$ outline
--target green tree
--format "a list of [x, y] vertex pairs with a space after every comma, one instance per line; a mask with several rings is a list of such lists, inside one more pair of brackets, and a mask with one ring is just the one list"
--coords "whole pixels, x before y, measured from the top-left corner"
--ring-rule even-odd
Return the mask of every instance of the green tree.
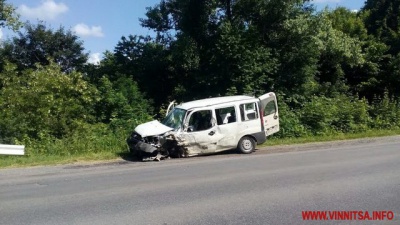
[[86, 72], [84, 77], [96, 86], [100, 93], [100, 100], [94, 105], [95, 109], [95, 115], [98, 122], [115, 125], [125, 124], [123, 127], [132, 129], [132, 122], [144, 121], [149, 119], [153, 111], [152, 107], [150, 107], [150, 100], [141, 92], [137, 83], [132, 79], [134, 72], [123, 69], [127, 62], [123, 58], [122, 62], [117, 60], [116, 54], [106, 51], [99, 65], [94, 65], [90, 64], [85, 67]]
[[[141, 20], [142, 25], [156, 31], [158, 35], [169, 36], [175, 32], [175, 38], [169, 38], [170, 42], [164, 46], [172, 51], [172, 75], [175, 84], [174, 93], [187, 98], [185, 99], [232, 94], [243, 94], [258, 93], [278, 87], [286, 87], [286, 84], [281, 84], [272, 79], [273, 75], [277, 76], [277, 68], [280, 63], [277, 59], [281, 52], [276, 47], [281, 46], [286, 36], [281, 31], [287, 19], [302, 14], [311, 15], [312, 10], [303, 4], [308, 1], [295, 0], [284, 2], [276, 0], [270, 1], [255, 1], [251, 0], [241, 1], [228, 0], [220, 1], [198, 1], [168, 0], [148, 9], [147, 18]], [[294, 72], [298, 69], [292, 67]], [[282, 68], [286, 65], [282, 63]]]
[[271, 45], [276, 44], [273, 48], [279, 46], [279, 35], [280, 31], [285, 25], [286, 21], [297, 17], [304, 14], [309, 15], [314, 9], [308, 4], [309, 0], [289, 0], [285, 1], [275, 0], [264, 0], [260, 1], [256, 0], [246, 0], [242, 1], [234, 1], [232, 8], [234, 21], [235, 21], [245, 26], [254, 26], [258, 30], [261, 40], [272, 47]]
[[316, 37], [319, 42], [320, 58], [317, 78], [322, 87], [319, 92], [328, 96], [333, 97], [340, 94], [345, 94], [349, 89], [346, 77], [346, 68], [353, 68], [362, 65], [364, 62], [364, 56], [362, 52], [362, 43], [358, 37], [354, 38], [340, 30], [334, 28], [333, 24], [329, 18], [330, 12], [322, 12], [318, 20], [319, 22], [320, 30]]
[[62, 72], [61, 68], [57, 64], [50, 61], [49, 65], [43, 67], [39, 65], [37, 69], [18, 72], [13, 64], [6, 64], [4, 70], [0, 75], [0, 81], [2, 85], [0, 92], [0, 106], [1, 110], [0, 115], [1, 119], [0, 124], [0, 139], [17, 139], [21, 140], [24, 137], [39, 139], [48, 135], [60, 138], [71, 133], [83, 123], [94, 122], [93, 111], [93, 106], [99, 99], [98, 93], [95, 87], [86, 82], [80, 73], [76, 72], [72, 72], [68, 75]]
[[[169, 0], [163, 1], [153, 7], [149, 8], [146, 14], [147, 18], [141, 20], [142, 25], [157, 32], [156, 43], [163, 45], [164, 51], [159, 51], [164, 61], [170, 67], [161, 74], [165, 85], [167, 80], [172, 80], [172, 90], [176, 95], [181, 96], [186, 100], [201, 97], [209, 96], [215, 94], [212, 90], [216, 90], [213, 84], [217, 79], [214, 72], [210, 70], [210, 59], [215, 46], [215, 41], [218, 35], [217, 31], [219, 25], [218, 8], [220, 1], [213, 0], [209, 1], [183, 0]], [[188, 54], [192, 55], [192, 59], [181, 57]], [[175, 52], [178, 48], [180, 52]], [[185, 65], [190, 64], [190, 68]]]
[[387, 73], [382, 75], [385, 77], [384, 82], [384, 86], [389, 93], [390, 95], [398, 97], [400, 96], [400, 53], [393, 57], [392, 57], [387, 68], [386, 72]]
[[390, 47], [390, 52], [394, 55], [400, 52], [400, 4], [400, 0], [367, 0], [362, 10], [364, 12], [367, 14], [365, 21], [365, 23], [369, 33], [372, 34]]
[[341, 72], [344, 76], [349, 89], [352, 93], [361, 97], [367, 97], [370, 101], [376, 95], [382, 95], [385, 89], [382, 75], [387, 67], [390, 56], [386, 54], [388, 47], [372, 35], [368, 35], [368, 31], [364, 22], [368, 14], [365, 10], [357, 13], [342, 7], [340, 7], [332, 11], [326, 11], [325, 13], [331, 22], [334, 29], [352, 38], [357, 45], [361, 47], [361, 51], [357, 58], [362, 58], [363, 60], [358, 60], [359, 63], [353, 63], [358, 61], [350, 60], [347, 56], [344, 61], [341, 62]]
[[167, 37], [170, 31], [173, 31], [177, 33], [183, 33], [191, 37], [195, 41], [199, 48], [209, 42], [211, 36], [216, 32], [218, 21], [216, 17], [218, 2], [217, 0], [201, 1], [193, 0], [162, 0], [161, 2], [153, 7], [147, 8], [146, 19], [140, 19], [142, 25], [157, 32], [158, 36]]
[[3, 47], [0, 52], [1, 57], [18, 66], [18, 70], [21, 71], [30, 68], [35, 68], [36, 64], [45, 65], [50, 65], [50, 58], [61, 67], [62, 71], [67, 72], [71, 72], [75, 70], [81, 71], [88, 58], [88, 54], [83, 53], [83, 44], [76, 35], [73, 34], [70, 30], [66, 30], [62, 27], [56, 30], [48, 29], [45, 24], [41, 23], [34, 25], [27, 23], [25, 26], [25, 32], [19, 31], [18, 33], [18, 37], [13, 37], [12, 40], [5, 42]]
[[333, 10], [326, 12], [328, 17], [332, 24], [333, 28], [342, 32], [348, 35], [353, 38], [356, 38], [360, 40], [368, 40], [368, 32], [365, 26], [364, 22], [366, 14], [362, 12], [358, 13], [350, 10], [344, 7], [338, 7]]
[[[267, 48], [252, 40], [254, 34], [250, 31], [242, 30], [228, 22], [221, 26], [220, 36], [216, 43], [214, 54], [210, 63], [213, 71], [215, 80], [213, 86], [214, 94], [224, 95], [227, 94], [231, 95], [238, 94], [254, 94], [258, 95], [263, 93], [267, 90], [274, 90], [274, 83], [270, 75], [275, 74], [278, 66], [276, 59], [272, 57], [271, 49]], [[211, 78], [206, 81], [212, 82]]]
[[98, 85], [98, 88], [100, 95], [99, 101], [94, 106], [97, 120], [102, 123], [111, 124], [111, 126], [120, 126], [131, 129], [133, 124], [137, 125], [139, 123], [150, 119], [150, 114], [152, 110], [148, 103], [149, 101], [142, 95], [137, 86], [138, 85], [129, 78], [121, 77], [113, 83], [105, 77], [102, 77]]
[[115, 61], [118, 66], [116, 75], [121, 76], [129, 77], [139, 85], [140, 89], [148, 98], [153, 100], [154, 104], [158, 106], [166, 103], [167, 99], [170, 97], [176, 81], [171, 75], [171, 54], [169, 49], [164, 45], [148, 37], [136, 36], [131, 35], [127, 37], [122, 37], [115, 48]]
[[275, 89], [282, 93], [284, 93], [288, 96], [295, 102], [302, 101], [309, 96], [314, 93], [318, 86], [318, 84], [315, 79], [317, 72], [320, 50], [318, 45], [318, 38], [315, 37], [320, 29], [318, 25], [316, 18], [308, 14], [303, 15], [301, 14], [282, 22], [282, 28], [276, 31], [276, 37], [269, 45], [273, 46], [274, 55], [278, 60], [279, 66], [277, 71], [272, 77], [275, 84]]
[[0, 27], [8, 27], [16, 31], [17, 30], [22, 26], [22, 24], [19, 20], [19, 16], [15, 11], [15, 7], [14, 9], [13, 5], [6, 3], [6, 0], [0, 0]]

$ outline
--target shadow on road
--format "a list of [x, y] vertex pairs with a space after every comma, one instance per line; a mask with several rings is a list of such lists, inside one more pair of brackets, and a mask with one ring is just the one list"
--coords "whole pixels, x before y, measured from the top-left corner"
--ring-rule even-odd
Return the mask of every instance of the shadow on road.
[[[89, 168], [107, 166], [123, 165], [128, 164], [145, 163], [154, 162], [156, 163], [158, 161], [144, 161], [139, 157], [133, 155], [129, 152], [128, 151], [124, 151], [117, 154], [122, 160], [120, 160], [108, 162], [92, 163], [88, 164], [70, 165], [65, 166], [64, 169], [76, 169]], [[232, 149], [234, 150], [229, 150], [221, 152], [215, 153], [205, 154], [207, 155], [196, 156], [185, 158], [167, 158], [160, 161], [180, 160], [187, 161], [185, 160], [207, 159], [207, 157], [210, 157], [210, 159], [224, 157], [238, 157], [248, 155], [246, 154], [242, 154], [238, 153], [236, 149]]]
[[[228, 150], [221, 152], [205, 154], [206, 155], [194, 156], [186, 158], [200, 158], [212, 157], [216, 157], [220, 156], [220, 157], [233, 155], [231, 156], [242, 155], [238, 153], [236, 149], [231, 149], [233, 150]], [[149, 161], [142, 161], [142, 159], [140, 157], [132, 155], [130, 152], [122, 152], [117, 154], [124, 160], [128, 162], [151, 162], [151, 160]], [[173, 158], [167, 157], [167, 158], [160, 160], [162, 161], [167, 160], [182, 159], [184, 160], [185, 158]]]
[[121, 158], [122, 159], [129, 162], [142, 162], [141, 158], [140, 158], [136, 156], [132, 155], [132, 153], [128, 152], [120, 152], [122, 153], [118, 153], [118, 154]]

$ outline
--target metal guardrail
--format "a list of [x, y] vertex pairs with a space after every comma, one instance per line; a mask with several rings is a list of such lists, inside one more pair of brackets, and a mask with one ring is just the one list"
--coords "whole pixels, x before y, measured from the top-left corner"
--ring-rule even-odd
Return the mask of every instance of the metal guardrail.
[[23, 145], [6, 145], [0, 144], [0, 156], [1, 154], [6, 155], [24, 155], [25, 151], [25, 146]]

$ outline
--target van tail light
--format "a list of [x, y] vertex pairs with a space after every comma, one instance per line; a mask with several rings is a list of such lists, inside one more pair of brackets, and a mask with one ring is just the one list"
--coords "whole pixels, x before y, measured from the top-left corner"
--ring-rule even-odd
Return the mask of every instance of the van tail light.
[[260, 113], [261, 127], [263, 131], [264, 129], [264, 127], [265, 123], [264, 125], [263, 114], [263, 109], [260, 109]]

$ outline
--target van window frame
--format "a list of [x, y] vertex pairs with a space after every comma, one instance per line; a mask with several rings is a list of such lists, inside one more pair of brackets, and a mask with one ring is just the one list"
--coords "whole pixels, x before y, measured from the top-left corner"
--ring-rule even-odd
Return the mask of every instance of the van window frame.
[[[265, 106], [263, 110], [263, 115], [264, 117], [267, 116], [274, 114], [278, 113], [277, 112], [277, 108], [275, 100], [268, 102]], [[268, 109], [267, 111], [267, 107], [269, 107]], [[270, 106], [274, 105], [273, 106], [273, 107]]]
[[[252, 101], [250, 102], [243, 102], [238, 104], [239, 108], [240, 118], [242, 122], [253, 121], [259, 119], [261, 115], [260, 116], [259, 109], [259, 102], [257, 101]], [[245, 111], [246, 105], [248, 105], [251, 104], [255, 106], [253, 110], [254, 110], [255, 116], [254, 118], [248, 119], [247, 117], [248, 113], [245, 118]], [[242, 107], [243, 106], [245, 107]]]
[[[205, 131], [207, 131], [211, 129], [216, 126], [216, 123], [213, 115], [214, 111], [212, 108], [198, 108], [194, 110], [192, 110], [187, 112], [187, 114], [185, 118], [185, 131], [189, 133], [195, 133]], [[210, 121], [209, 121], [211, 126], [205, 129], [199, 130], [189, 130], [191, 125], [190, 124], [190, 120], [191, 120], [193, 115], [198, 112], [202, 112], [200, 111], [209, 111], [211, 116]]]
[[[237, 107], [237, 104], [233, 104], [233, 105], [222, 106], [216, 107], [214, 109], [215, 116], [217, 121], [217, 125], [220, 126], [221, 126], [225, 125], [239, 122], [238, 117], [238, 111], [236, 105]], [[229, 118], [230, 117], [226, 118], [227, 120], [228, 118], [228, 122], [227, 123], [223, 123], [225, 119], [222, 119], [222, 123], [220, 125], [218, 122], [218, 118], [219, 114], [217, 114], [217, 110], [223, 109], [233, 108], [235, 112], [235, 121], [229, 122]], [[231, 117], [231, 112], [232, 110], [225, 114], [227, 114], [229, 113]]]

